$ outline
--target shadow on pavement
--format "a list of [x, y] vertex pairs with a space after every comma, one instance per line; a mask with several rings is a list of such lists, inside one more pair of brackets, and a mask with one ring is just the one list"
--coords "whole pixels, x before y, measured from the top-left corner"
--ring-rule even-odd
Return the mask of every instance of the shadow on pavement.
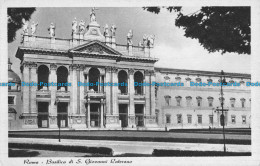
[[40, 155], [40, 153], [36, 151], [24, 150], [19, 150], [9, 149], [8, 153], [9, 157], [35, 157]]

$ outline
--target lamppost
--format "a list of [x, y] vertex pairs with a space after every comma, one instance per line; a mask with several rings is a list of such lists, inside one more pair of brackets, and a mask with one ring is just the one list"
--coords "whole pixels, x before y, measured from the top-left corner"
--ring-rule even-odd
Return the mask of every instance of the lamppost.
[[223, 91], [223, 85], [227, 85], [227, 82], [226, 82], [223, 70], [221, 70], [220, 80], [221, 84], [221, 110], [217, 107], [216, 111], [219, 111], [217, 112], [221, 111], [222, 113], [220, 119], [221, 124], [223, 127], [223, 136], [224, 150], [224, 154], [226, 153], [226, 149], [225, 138], [225, 120], [224, 111], [229, 111], [226, 109], [224, 109], [224, 101], [223, 94], [224, 96]]

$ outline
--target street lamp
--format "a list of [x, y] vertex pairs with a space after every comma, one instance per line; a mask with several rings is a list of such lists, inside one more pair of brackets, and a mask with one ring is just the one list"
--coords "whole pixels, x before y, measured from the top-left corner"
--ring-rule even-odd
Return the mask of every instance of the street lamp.
[[[227, 85], [227, 84], [224, 74], [223, 70], [221, 70], [220, 80], [221, 84], [221, 113], [222, 112], [220, 119], [221, 124], [223, 127], [223, 134], [224, 150], [224, 155], [226, 152], [225, 137], [225, 123], [224, 108], [224, 101], [223, 94], [224, 96], [223, 91], [223, 85]], [[218, 109], [215, 110], [219, 112], [220, 110], [220, 109], [216, 108]], [[226, 108], [225, 111], [228, 111]]]

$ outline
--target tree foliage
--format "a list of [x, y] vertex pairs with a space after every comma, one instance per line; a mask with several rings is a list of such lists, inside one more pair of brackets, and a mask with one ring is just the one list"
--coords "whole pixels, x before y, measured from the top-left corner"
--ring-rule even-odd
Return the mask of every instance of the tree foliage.
[[27, 21], [31, 18], [32, 13], [37, 9], [34, 8], [8, 8], [7, 12], [8, 16], [8, 43], [10, 43], [14, 41], [16, 37], [16, 31], [22, 28], [23, 23], [22, 21], [23, 19]]
[[[251, 32], [250, 11], [250, 7], [203, 7], [198, 11], [191, 14], [183, 15], [181, 7], [167, 7], [165, 8], [171, 12], [174, 11], [178, 13], [175, 21], [175, 25], [184, 29], [185, 33], [185, 37], [194, 39], [198, 39], [199, 43], [206, 49], [210, 52], [215, 52], [220, 51], [222, 54], [227, 52], [231, 52], [241, 54], [251, 54]], [[144, 7], [145, 10], [158, 14], [161, 8], [159, 7]]]

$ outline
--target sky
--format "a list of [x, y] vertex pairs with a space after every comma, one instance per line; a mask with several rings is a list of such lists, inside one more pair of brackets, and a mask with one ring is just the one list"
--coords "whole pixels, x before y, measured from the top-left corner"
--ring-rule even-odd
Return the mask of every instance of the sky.
[[[117, 26], [116, 37], [116, 42], [119, 44], [126, 44], [126, 36], [129, 30], [132, 29], [134, 34], [133, 41], [134, 45], [138, 45], [139, 41], [141, 41], [144, 34], [155, 34], [155, 45], [151, 53], [160, 60], [154, 65], [157, 67], [164, 67], [178, 69], [213, 71], [219, 72], [223, 69], [225, 72], [246, 73], [250, 74], [251, 69], [250, 65], [251, 57], [250, 55], [244, 55], [233, 53], [228, 53], [221, 55], [221, 53], [210, 53], [202, 47], [196, 39], [186, 38], [184, 35], [184, 30], [175, 26], [176, 13], [171, 13], [164, 9], [163, 8], [159, 14], [155, 14], [144, 10], [140, 7], [133, 7], [129, 8], [123, 7], [114, 7], [104, 8], [100, 7], [96, 12], [96, 17], [97, 21], [101, 26], [101, 30], [103, 33], [103, 27], [107, 24], [110, 26], [114, 24]], [[56, 37], [67, 39], [71, 38], [71, 27], [73, 19], [76, 17], [78, 21], [83, 20], [88, 24], [90, 21], [90, 15], [91, 8], [77, 8], [36, 8], [36, 10], [33, 14], [30, 21], [38, 22], [37, 36], [44, 36], [49, 37], [49, 34], [47, 30], [51, 22], [56, 23]], [[17, 30], [16, 39], [14, 42], [8, 44], [8, 54], [13, 64], [12, 69], [21, 76], [20, 69], [20, 60], [15, 57], [17, 49], [20, 44], [22, 30]], [[192, 13], [198, 10], [198, 7], [184, 7], [182, 11], [186, 14]]]

